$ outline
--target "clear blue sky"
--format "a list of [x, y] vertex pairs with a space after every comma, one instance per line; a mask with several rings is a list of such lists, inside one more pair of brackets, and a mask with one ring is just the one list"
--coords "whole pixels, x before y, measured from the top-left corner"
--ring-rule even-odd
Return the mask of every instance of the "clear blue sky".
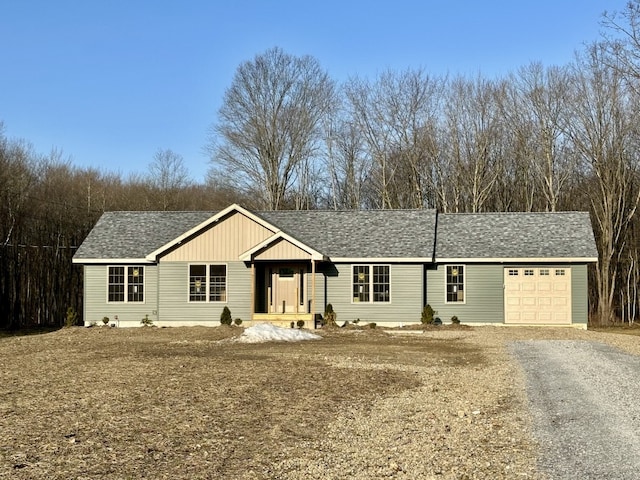
[[313, 55], [337, 82], [355, 75], [372, 78], [384, 69], [424, 68], [428, 73], [500, 76], [536, 60], [546, 65], [566, 64], [584, 44], [599, 39], [601, 12], [623, 9], [626, 0], [398, 0], [390, 1], [220, 0], [216, 1], [122, 0], [2, 0], [0, 7], [0, 121], [4, 122], [6, 137], [30, 141], [37, 152], [46, 154], [56, 147], [78, 167], [90, 166], [122, 174], [145, 173], [157, 149], [170, 149], [183, 156], [194, 181], [202, 181], [209, 165], [204, 149], [207, 134], [238, 65], [276, 45], [292, 55]]

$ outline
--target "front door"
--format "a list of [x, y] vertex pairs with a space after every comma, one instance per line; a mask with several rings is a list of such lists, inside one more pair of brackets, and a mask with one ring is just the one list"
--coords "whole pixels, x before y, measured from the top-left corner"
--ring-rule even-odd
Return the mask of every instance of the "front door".
[[304, 307], [305, 303], [305, 291], [304, 284], [306, 269], [305, 265], [293, 264], [279, 264], [270, 269], [271, 275], [271, 299], [270, 312], [277, 313], [303, 313], [306, 311]]

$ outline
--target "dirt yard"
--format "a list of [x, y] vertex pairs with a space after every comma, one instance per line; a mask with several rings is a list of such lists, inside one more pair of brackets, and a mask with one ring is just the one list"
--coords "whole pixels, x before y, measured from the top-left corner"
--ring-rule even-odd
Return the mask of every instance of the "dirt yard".
[[321, 340], [292, 343], [243, 344], [233, 341], [243, 330], [237, 327], [154, 329], [75, 328], [38, 335], [0, 338], [0, 478], [35, 479], [89, 479], [104, 478], [195, 479], [422, 478], [455, 479], [544, 478], [536, 471], [537, 446], [532, 439], [521, 371], [504, 346], [512, 339], [547, 338], [583, 338], [612, 342], [631, 352], [637, 347], [638, 337], [566, 329], [464, 328], [440, 327], [424, 332], [343, 329], [322, 334]]

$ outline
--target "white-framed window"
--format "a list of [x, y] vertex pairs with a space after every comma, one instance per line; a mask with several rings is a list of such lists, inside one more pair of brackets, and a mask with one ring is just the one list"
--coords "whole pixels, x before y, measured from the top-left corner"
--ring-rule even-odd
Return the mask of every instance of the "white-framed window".
[[108, 302], [119, 302], [144, 303], [144, 266], [108, 266], [108, 291], [107, 296]]
[[509, 269], [508, 271], [508, 275], [511, 276], [518, 276], [519, 274], [519, 270], [517, 269]]
[[352, 301], [355, 303], [385, 303], [390, 302], [390, 265], [352, 265]]
[[556, 269], [555, 271], [555, 275], [558, 276], [564, 276], [565, 274], [565, 269]]
[[227, 302], [227, 266], [224, 264], [189, 264], [189, 279], [188, 283], [189, 297], [190, 302]]
[[524, 276], [534, 276], [534, 270], [532, 269], [525, 269], [524, 272]]
[[446, 265], [445, 269], [446, 295], [445, 303], [465, 303], [465, 265]]
[[542, 276], [549, 276], [550, 274], [550, 270], [548, 269], [540, 269], [539, 271], [539, 275]]

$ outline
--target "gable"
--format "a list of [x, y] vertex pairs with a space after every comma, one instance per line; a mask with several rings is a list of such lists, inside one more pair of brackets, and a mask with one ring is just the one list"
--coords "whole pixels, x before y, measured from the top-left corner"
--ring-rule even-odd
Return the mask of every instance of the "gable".
[[239, 211], [234, 211], [207, 227], [161, 256], [159, 261], [237, 261], [240, 255], [244, 252], [273, 235], [274, 230], [268, 228], [254, 219]]
[[311, 254], [310, 253], [295, 245], [291, 242], [283, 238], [280, 238], [252, 257], [256, 260], [307, 260], [311, 258]]

